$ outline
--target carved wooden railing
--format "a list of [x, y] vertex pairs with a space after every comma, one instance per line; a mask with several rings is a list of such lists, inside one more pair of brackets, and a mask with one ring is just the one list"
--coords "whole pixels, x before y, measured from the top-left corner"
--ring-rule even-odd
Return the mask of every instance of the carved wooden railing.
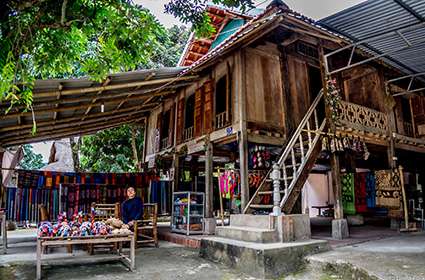
[[221, 113], [220, 113], [216, 115], [216, 120], [215, 125], [216, 123], [216, 129], [223, 128], [227, 123], [226, 121], [227, 117], [227, 113], [226, 111]]
[[183, 140], [186, 141], [187, 141], [193, 138], [194, 126], [190, 126], [192, 127], [189, 127], [185, 129], [184, 128], [183, 135]]
[[339, 107], [339, 117], [338, 124], [343, 126], [352, 128], [357, 130], [370, 132], [380, 134], [388, 134], [388, 118], [386, 114], [370, 108], [356, 104], [344, 101], [341, 101]]

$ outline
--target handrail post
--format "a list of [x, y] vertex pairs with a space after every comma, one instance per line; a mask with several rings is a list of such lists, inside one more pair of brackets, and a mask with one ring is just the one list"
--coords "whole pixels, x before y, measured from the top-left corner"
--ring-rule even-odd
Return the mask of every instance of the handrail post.
[[273, 182], [273, 211], [271, 215], [273, 216], [277, 216], [281, 215], [281, 210], [280, 203], [281, 199], [280, 194], [280, 183], [281, 173], [279, 169], [279, 165], [275, 163], [273, 166], [273, 170], [270, 176], [270, 177]]

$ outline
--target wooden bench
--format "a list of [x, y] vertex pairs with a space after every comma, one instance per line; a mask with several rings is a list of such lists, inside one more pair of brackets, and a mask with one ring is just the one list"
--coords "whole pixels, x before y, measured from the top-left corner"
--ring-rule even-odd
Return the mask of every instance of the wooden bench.
[[105, 221], [110, 218], [115, 218], [120, 219], [121, 215], [120, 203], [116, 202], [118, 203], [110, 204], [102, 204], [92, 203], [92, 210], [94, 217], [95, 221]]
[[153, 243], [158, 248], [158, 232], [157, 225], [158, 207], [156, 203], [146, 203], [144, 206], [143, 220], [137, 220], [134, 225], [134, 233], [136, 241], [136, 245], [141, 244], [148, 244]]
[[[114, 235], [98, 236], [76, 237], [68, 237], [64, 238], [60, 237], [43, 237], [37, 239], [37, 249], [36, 272], [36, 278], [37, 280], [41, 279], [42, 260], [43, 261], [42, 255], [45, 247], [50, 246], [64, 246], [68, 247], [74, 245], [85, 245], [90, 246], [114, 243], [120, 243], [116, 251], [117, 255], [106, 255], [98, 256], [100, 261], [110, 260], [120, 260], [129, 267], [132, 272], [135, 268], [135, 236], [130, 234], [131, 235]], [[122, 254], [122, 242], [130, 242], [130, 248], [129, 255]], [[83, 262], [86, 257], [81, 256], [75, 257], [69, 255], [68, 259], [77, 259]], [[49, 261], [54, 258], [49, 257]], [[55, 254], [49, 254], [52, 256]], [[93, 256], [89, 257], [93, 259]]]

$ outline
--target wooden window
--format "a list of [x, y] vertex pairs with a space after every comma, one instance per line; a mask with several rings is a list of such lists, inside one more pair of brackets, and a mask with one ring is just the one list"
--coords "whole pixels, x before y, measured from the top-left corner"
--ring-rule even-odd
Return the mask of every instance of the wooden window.
[[185, 115], [183, 139], [185, 141], [192, 139], [194, 135], [194, 120], [195, 100], [195, 94], [193, 94], [187, 98], [185, 108]]
[[218, 79], [215, 86], [215, 128], [218, 129], [224, 127], [229, 124], [230, 120], [231, 109], [231, 90], [229, 78], [229, 75], [225, 75]]
[[161, 129], [160, 133], [161, 137], [161, 149], [165, 149], [165, 148], [169, 147], [170, 141], [169, 137], [171, 125], [171, 109], [163, 113], [163, 114], [161, 122]]
[[318, 49], [316, 46], [300, 41], [299, 40], [296, 44], [296, 52], [301, 55], [317, 60], [319, 59], [319, 54]]

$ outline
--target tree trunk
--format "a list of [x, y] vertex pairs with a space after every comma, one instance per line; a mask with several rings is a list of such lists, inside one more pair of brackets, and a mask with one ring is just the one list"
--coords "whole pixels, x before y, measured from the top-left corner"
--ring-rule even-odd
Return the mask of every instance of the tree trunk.
[[131, 142], [133, 153], [133, 157], [135, 164], [136, 170], [137, 172], [141, 172], [141, 164], [139, 160], [138, 153], [138, 151], [136, 141], [137, 133], [137, 129], [135, 126], [131, 126], [131, 133], [132, 139], [131, 137]]
[[77, 143], [74, 138], [74, 137], [69, 137], [72, 154], [72, 156], [74, 167], [75, 172], [81, 172], [80, 167], [79, 152], [81, 144], [81, 137], [78, 137]]

